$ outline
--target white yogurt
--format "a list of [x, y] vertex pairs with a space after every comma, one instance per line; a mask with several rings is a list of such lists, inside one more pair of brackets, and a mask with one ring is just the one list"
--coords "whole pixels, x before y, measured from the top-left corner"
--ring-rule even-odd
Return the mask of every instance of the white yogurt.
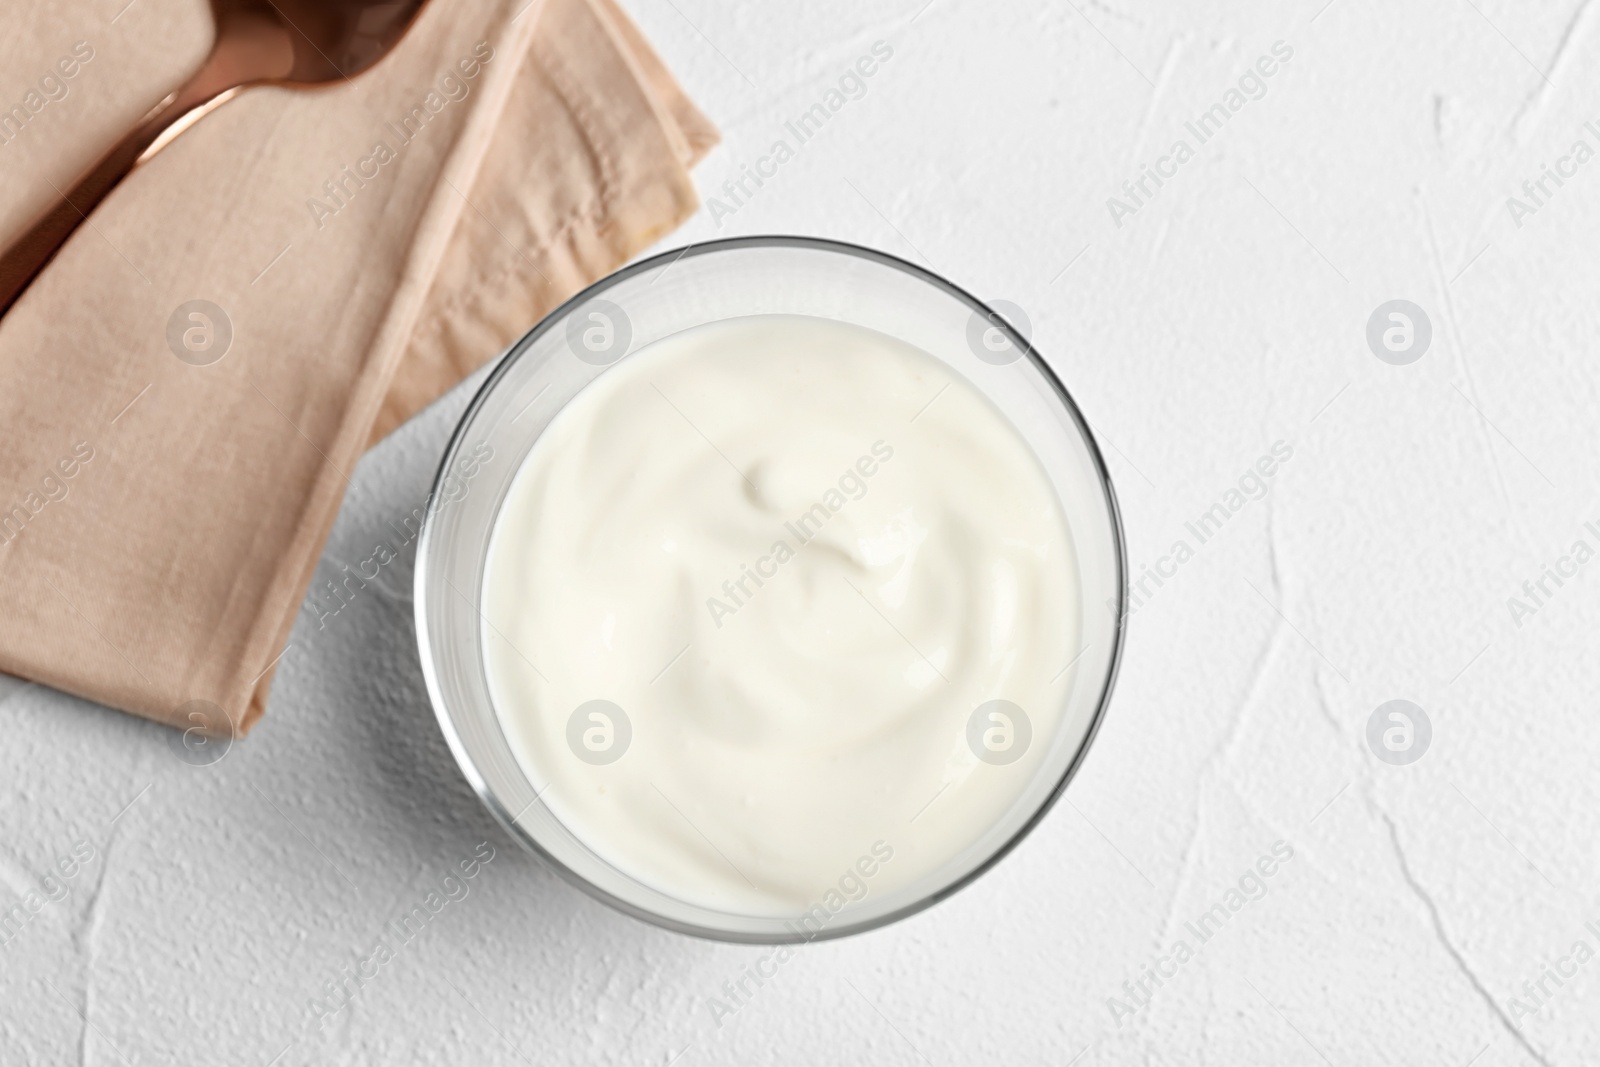
[[[655, 342], [602, 373], [553, 419], [516, 474], [492, 533], [483, 594], [486, 669], [496, 710], [519, 762], [559, 819], [611, 865], [685, 902], [747, 915], [795, 917], [822, 900], [879, 893], [922, 880], [963, 853], [1019, 799], [1060, 725], [1069, 683], [1060, 672], [1078, 643], [1079, 599], [1071, 538], [1058, 499], [1030, 448], [995, 406], [945, 364], [902, 341], [829, 319], [768, 315], [718, 322]], [[979, 706], [998, 699], [1024, 710], [993, 717]]]

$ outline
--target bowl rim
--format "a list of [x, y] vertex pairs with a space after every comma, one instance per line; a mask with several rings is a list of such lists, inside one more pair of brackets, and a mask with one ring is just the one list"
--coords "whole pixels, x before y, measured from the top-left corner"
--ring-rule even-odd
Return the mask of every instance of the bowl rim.
[[[417, 543], [413, 583], [414, 618], [419, 656], [430, 703], [451, 753], [475, 794], [510, 836], [587, 895], [634, 919], [681, 934], [724, 943], [776, 945], [832, 940], [881, 928], [924, 910], [966, 888], [1001, 861], [1028, 836], [1056, 804], [1085, 761], [1102, 726], [1120, 671], [1127, 629], [1128, 573], [1126, 543], [1119, 503], [1099, 444], [1073, 396], [1027, 338], [987, 303], [937, 273], [895, 255], [855, 243], [815, 236], [768, 234], [711, 239], [668, 250], [630, 263], [591, 283], [554, 308], [496, 358], [494, 366], [457, 421], [446, 446], [430, 490]], [[581, 304], [631, 278], [666, 264], [664, 270], [691, 256], [775, 246], [853, 256], [904, 272], [962, 301], [1000, 327], [1050, 385], [1084, 441], [1107, 508], [1118, 578], [1110, 662], [1087, 732], [1056, 783], [1030, 816], [991, 854], [960, 877], [902, 907], [867, 920], [781, 937], [712, 928], [664, 916], [614, 895], [560, 861], [517, 822], [521, 815], [539, 799], [541, 789], [521, 812], [511, 813], [483, 778], [458, 731], [439, 686], [428, 628], [427, 562], [443, 487], [472, 421], [499, 383], [536, 341]]]

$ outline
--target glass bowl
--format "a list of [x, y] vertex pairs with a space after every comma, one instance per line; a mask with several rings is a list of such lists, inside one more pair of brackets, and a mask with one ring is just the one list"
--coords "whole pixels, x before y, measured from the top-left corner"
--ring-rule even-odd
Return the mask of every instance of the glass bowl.
[[[556, 309], [508, 350], [471, 403], [449, 444], [425, 512], [415, 576], [416, 627], [424, 676], [441, 728], [468, 781], [507, 831], [589, 894], [637, 918], [692, 935], [745, 943], [789, 943], [841, 936], [886, 924], [929, 906], [965, 886], [999, 860], [1043, 817], [1081, 763], [1103, 716], [1119, 662], [1123, 633], [1126, 563], [1116, 500], [1102, 456], [1077, 406], [1025, 336], [995, 310], [927, 270], [881, 252], [833, 241], [798, 237], [752, 237], [706, 242], [637, 262], [598, 282]], [[773, 312], [817, 316], [866, 327], [914, 345], [948, 366], [1004, 413], [1041, 462], [1069, 524], [1080, 589], [1079, 647], [1060, 649], [1062, 718], [1037, 769], [1002, 815], [969, 845], [920, 879], [849, 905], [827, 925], [798, 923], [799, 918], [739, 914], [685, 902], [616, 868], [558, 819], [516, 758], [493, 706], [484, 661], [480, 597], [491, 534], [510, 483], [546, 425], [579, 391], [609, 368], [654, 341], [706, 323]]]

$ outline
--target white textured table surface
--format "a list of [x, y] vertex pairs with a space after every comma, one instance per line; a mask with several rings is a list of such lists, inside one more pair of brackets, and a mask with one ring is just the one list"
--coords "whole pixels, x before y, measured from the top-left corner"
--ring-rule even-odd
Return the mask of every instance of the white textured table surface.
[[[924, 261], [982, 296], [1014, 301], [1101, 437], [1122, 499], [1133, 565], [1166, 573], [1133, 616], [1120, 685], [1092, 755], [1065, 799], [1011, 858], [954, 899], [884, 931], [803, 949], [745, 997], [731, 988], [772, 953], [681, 938], [618, 916], [562, 882], [500, 832], [463, 783], [432, 721], [414, 649], [408, 552], [323, 629], [304, 611], [260, 727], [212, 767], [180, 763], [168, 730], [33, 686], [0, 679], [0, 908], [57, 890], [0, 945], [0, 1064], [625, 1063], [1270, 1063], [1593, 1064], [1600, 1044], [1600, 804], [1596, 571], [1600, 537], [1593, 425], [1600, 255], [1600, 12], [1584, 0], [1419, 0], [983, 3], [948, 0], [723, 7], [705, 0], [632, 0], [633, 13], [726, 137], [696, 175], [712, 204], [670, 241], [769, 231], [835, 235]], [[321, 565], [329, 577], [420, 504], [471, 381], [364, 458]], [[1433, 736], [1420, 761], [1394, 766], [1368, 747], [1368, 718], [1391, 698], [1424, 708]], [[1413, 301], [1432, 324], [1428, 349], [1406, 366], [1379, 360], [1367, 342], [1368, 317], [1394, 299]], [[388, 959], [365, 964], [386, 926], [423, 902], [484, 841], [494, 858]], [[840, 107], [803, 146], [786, 126], [833, 90]], [[879, 40], [894, 51], [860, 90], [840, 77]], [[1293, 455], [1259, 486], [1247, 473], [1278, 441]], [[748, 167], [772, 175], [734, 197], [718, 188]], [[1220, 501], [1227, 518], [1202, 541], [1190, 525]], [[358, 970], [349, 1004], [312, 1001]], [[1225, 918], [1203, 942], [1192, 926], [1218, 904]], [[1200, 117], [1219, 102], [1227, 120], [1201, 141]], [[1293, 858], [1251, 875], [1275, 844]], [[793, 157], [761, 162], [783, 138]]]

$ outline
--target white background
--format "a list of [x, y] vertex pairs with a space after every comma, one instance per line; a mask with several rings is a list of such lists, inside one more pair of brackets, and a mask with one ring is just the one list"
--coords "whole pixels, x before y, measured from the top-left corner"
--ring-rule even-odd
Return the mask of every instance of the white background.
[[[0, 678], [0, 905], [10, 907], [81, 840], [96, 856], [0, 953], [0, 1062], [111, 1064], [511, 1063], [1006, 1063], [1582, 1064], [1600, 1047], [1600, 960], [1530, 997], [1523, 987], [1599, 931], [1595, 562], [1517, 625], [1506, 603], [1600, 523], [1592, 432], [1600, 162], [1590, 162], [1517, 227], [1505, 201], [1599, 123], [1597, 11], [1585, 0], [979, 2], [718, 5], [710, 0], [631, 0], [628, 7], [726, 139], [696, 174], [706, 196], [751, 164], [878, 39], [895, 55], [753, 198], [717, 226], [705, 211], [667, 241], [788, 231], [846, 238], [924, 262], [982, 296], [1015, 301], [1104, 444], [1123, 506], [1133, 568], [1156, 563], [1276, 440], [1294, 448], [1291, 460], [1133, 616], [1119, 689], [1090, 758], [1063, 801], [1010, 858], [956, 898], [886, 930], [804, 949], [719, 1027], [711, 1002], [769, 951], [688, 940], [610, 913], [521, 853], [476, 803], [443, 745], [421, 684], [411, 620], [410, 551], [322, 631], [303, 613], [262, 723], [214, 767], [184, 766], [163, 727]], [[330, 578], [424, 500], [441, 449], [475, 382], [466, 384], [363, 459], [318, 575]], [[495, 860], [321, 1032], [308, 1000], [485, 840]], [[1105, 203], [1281, 39], [1294, 56], [1137, 214], [1114, 225]], [[1119, 1026], [1109, 1005], [1279, 840], [1295, 857], [1132, 1017]], [[1372, 710], [1394, 697], [1420, 704], [1435, 728], [1431, 749], [1409, 767], [1380, 763], [1364, 739]], [[1380, 362], [1364, 339], [1369, 314], [1396, 297], [1415, 301], [1432, 320], [1431, 347], [1409, 367]]]

